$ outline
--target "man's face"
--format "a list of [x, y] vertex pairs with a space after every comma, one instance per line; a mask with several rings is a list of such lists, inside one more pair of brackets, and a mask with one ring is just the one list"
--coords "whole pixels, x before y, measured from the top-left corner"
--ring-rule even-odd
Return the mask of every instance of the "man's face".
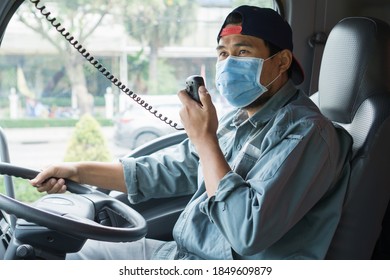
[[[270, 52], [268, 48], [262, 39], [256, 37], [238, 34], [234, 34], [221, 37], [217, 49], [217, 57], [218, 61], [224, 60], [230, 56], [245, 57], [253, 57], [266, 59], [270, 56]], [[279, 73], [276, 63], [276, 56], [264, 62], [263, 67], [262, 73], [260, 79], [261, 84], [266, 85], [272, 81]]]

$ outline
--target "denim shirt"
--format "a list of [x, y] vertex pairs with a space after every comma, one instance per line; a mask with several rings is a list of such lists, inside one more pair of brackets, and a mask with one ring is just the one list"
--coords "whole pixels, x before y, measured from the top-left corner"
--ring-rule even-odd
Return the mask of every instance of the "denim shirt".
[[198, 155], [188, 139], [182, 142], [174, 152], [138, 158], [122, 158], [129, 200], [135, 203], [151, 198], [166, 197], [194, 194], [192, 198], [178, 219], [173, 230], [174, 241], [165, 243], [155, 254], [156, 259], [323, 259], [326, 253], [339, 220], [350, 170], [349, 163], [352, 141], [348, 133], [334, 125], [321, 114], [315, 104], [289, 81], [282, 89], [267, 102], [265, 106], [249, 119], [243, 110], [236, 110], [224, 116], [220, 121], [218, 136], [220, 147], [232, 170], [222, 178], [215, 195], [209, 198], [206, 193]]

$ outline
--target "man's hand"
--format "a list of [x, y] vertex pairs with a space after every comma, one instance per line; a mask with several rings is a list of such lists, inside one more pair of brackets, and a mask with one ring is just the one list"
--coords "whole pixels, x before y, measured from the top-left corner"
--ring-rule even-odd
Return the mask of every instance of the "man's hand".
[[199, 94], [200, 100], [202, 104], [195, 101], [191, 98], [185, 90], [181, 90], [178, 94], [183, 106], [180, 112], [181, 120], [189, 138], [195, 146], [202, 143], [210, 138], [214, 140], [216, 139], [216, 133], [218, 126], [218, 120], [216, 110], [212, 102], [211, 97], [205, 87], [201, 86], [199, 89]]
[[40, 172], [35, 178], [30, 180], [30, 183], [35, 187], [36, 187], [39, 192], [46, 192], [50, 194], [53, 193], [64, 193], [67, 188], [65, 184], [65, 179], [70, 179], [77, 182], [78, 180], [77, 173], [77, 169], [75, 164], [63, 163], [64, 164], [52, 165]]
[[211, 97], [204, 86], [199, 87], [199, 96], [202, 104], [195, 101], [187, 94], [185, 90], [180, 91], [178, 95], [183, 105], [183, 107], [180, 112], [180, 116], [184, 127], [190, 140], [194, 145], [198, 153], [201, 164], [207, 193], [209, 197], [213, 196], [217, 190], [220, 180], [231, 170], [220, 148], [217, 136], [218, 120], [216, 110], [212, 102]]

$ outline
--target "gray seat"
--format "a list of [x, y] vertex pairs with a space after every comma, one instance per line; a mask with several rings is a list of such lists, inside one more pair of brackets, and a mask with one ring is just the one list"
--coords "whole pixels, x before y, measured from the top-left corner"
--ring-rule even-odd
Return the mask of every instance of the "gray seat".
[[329, 36], [325, 47], [320, 70], [318, 97], [318, 105], [323, 114], [334, 122], [342, 126], [350, 133], [354, 140], [351, 175], [340, 222], [333, 238], [326, 259], [371, 259], [377, 241], [382, 231], [382, 222], [390, 197], [390, 28], [388, 24], [378, 19], [359, 17], [343, 19], [334, 27]]

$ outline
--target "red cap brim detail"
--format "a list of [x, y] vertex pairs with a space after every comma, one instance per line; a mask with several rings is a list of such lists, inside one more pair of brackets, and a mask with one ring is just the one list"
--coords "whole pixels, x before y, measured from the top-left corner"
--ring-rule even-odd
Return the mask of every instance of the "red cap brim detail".
[[229, 35], [237, 34], [241, 34], [242, 30], [242, 26], [231, 26], [223, 28], [220, 34], [220, 38], [221, 37]]

